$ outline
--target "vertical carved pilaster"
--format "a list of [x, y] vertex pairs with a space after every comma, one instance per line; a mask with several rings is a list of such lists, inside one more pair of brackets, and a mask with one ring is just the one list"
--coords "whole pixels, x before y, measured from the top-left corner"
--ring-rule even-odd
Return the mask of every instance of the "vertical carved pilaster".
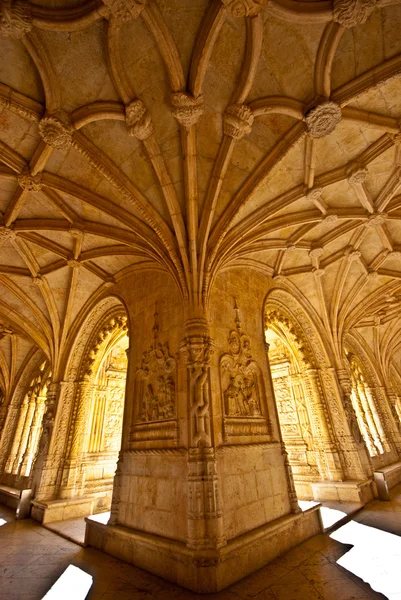
[[82, 473], [80, 473], [81, 460], [84, 449], [85, 437], [87, 430], [91, 406], [91, 398], [94, 387], [90, 379], [89, 375], [85, 375], [82, 381], [78, 382], [77, 397], [77, 406], [75, 418], [72, 429], [72, 437], [64, 472], [63, 479], [63, 497], [69, 497], [74, 496], [82, 484]]
[[[342, 402], [350, 433], [350, 439], [346, 442], [346, 446], [349, 447], [349, 451], [351, 452], [355, 450], [359, 475], [360, 477], [364, 477], [373, 473], [373, 468], [370, 454], [368, 450], [368, 446], [363, 435], [363, 430], [359, 423], [358, 413], [354, 407], [352, 400], [352, 382], [349, 373], [346, 369], [338, 369], [337, 372], [338, 379], [342, 393]], [[363, 444], [370, 470], [369, 474], [365, 472], [363, 465], [359, 456], [358, 445], [360, 448]]]
[[188, 533], [187, 546], [195, 550], [214, 549], [221, 547], [226, 543], [223, 531], [223, 524], [215, 452], [213, 446], [210, 409], [210, 362], [214, 346], [213, 342], [209, 336], [207, 322], [203, 319], [192, 319], [186, 323], [186, 336], [180, 347], [186, 359], [188, 379], [189, 428], [188, 489]]
[[53, 382], [48, 385], [44, 409], [43, 424], [38, 450], [33, 470], [33, 487], [36, 488], [36, 496], [43, 498], [50, 498], [56, 481], [57, 470], [51, 450], [51, 445], [54, 443], [53, 434], [56, 410], [61, 388], [61, 383], [57, 382]]
[[300, 513], [301, 511], [298, 501], [292, 470], [289, 461], [281, 430], [277, 405], [274, 396], [274, 390], [269, 357], [270, 344], [266, 343], [265, 344], [268, 371], [270, 383], [270, 388], [275, 402], [273, 402], [279, 438], [281, 449], [281, 453], [284, 459], [284, 465], [286, 477], [288, 493], [289, 497], [291, 512], [296, 513]]
[[34, 458], [33, 454], [37, 445], [45, 407], [45, 402], [46, 398], [42, 396], [36, 396], [34, 399], [34, 411], [31, 423], [27, 442], [21, 465], [21, 475], [28, 476], [30, 472], [32, 463]]
[[361, 402], [365, 412], [366, 417], [376, 450], [380, 454], [385, 451], [383, 444], [384, 433], [382, 429], [377, 411], [374, 407], [374, 399], [370, 390], [360, 379], [357, 383], [357, 388], [358, 394], [361, 399]]
[[311, 410], [314, 427], [319, 438], [319, 443], [321, 452], [320, 461], [324, 462], [326, 466], [326, 472], [330, 480], [340, 481], [344, 479], [344, 474], [338, 454], [338, 450], [332, 438], [327, 420], [326, 413], [323, 405], [321, 388], [317, 369], [311, 367], [307, 364], [305, 382], [310, 401]]
[[398, 417], [394, 402], [385, 388], [381, 386], [378, 386], [373, 389], [369, 389], [373, 399], [375, 409], [377, 412], [379, 419], [383, 424], [383, 444], [386, 450], [389, 451], [395, 449], [399, 455], [401, 451], [400, 421]]
[[17, 426], [15, 431], [10, 453], [7, 460], [5, 468], [5, 472], [10, 473], [14, 472], [14, 465], [17, 458], [21, 439], [23, 430], [25, 424], [29, 403], [29, 397], [26, 395], [23, 401], [19, 412], [19, 416]]

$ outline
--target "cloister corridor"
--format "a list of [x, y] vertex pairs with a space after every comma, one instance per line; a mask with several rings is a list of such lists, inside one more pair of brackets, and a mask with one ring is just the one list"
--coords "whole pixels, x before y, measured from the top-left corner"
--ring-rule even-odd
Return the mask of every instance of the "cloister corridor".
[[[392, 489], [390, 502], [373, 501], [351, 518], [350, 522], [329, 533], [319, 534], [286, 553], [258, 571], [222, 592], [205, 596], [211, 600], [384, 600], [398, 600], [401, 596], [401, 581], [399, 577], [399, 566], [401, 562], [401, 484]], [[31, 520], [15, 521], [15, 514], [10, 510], [0, 506], [0, 574], [1, 598], [9, 600], [62, 600], [66, 599], [87, 600], [193, 600], [206, 597], [193, 593], [92, 548], [83, 548], [60, 537]], [[77, 578], [74, 572], [66, 578], [64, 592], [56, 583], [71, 564], [89, 576], [88, 581]], [[363, 534], [348, 529], [357, 525], [364, 529]]]

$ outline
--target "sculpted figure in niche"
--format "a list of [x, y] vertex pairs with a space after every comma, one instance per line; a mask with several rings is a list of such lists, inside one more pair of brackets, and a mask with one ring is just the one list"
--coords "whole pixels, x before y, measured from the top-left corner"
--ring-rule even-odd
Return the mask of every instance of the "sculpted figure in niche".
[[168, 344], [163, 344], [157, 343], [143, 354], [141, 367], [137, 371], [137, 383], [139, 412], [138, 417], [138, 422], [150, 422], [175, 418], [175, 407], [176, 403], [175, 392], [175, 378], [176, 362], [175, 358], [170, 355]]
[[241, 332], [241, 328], [238, 321], [236, 331], [231, 332], [228, 339], [229, 352], [221, 357], [220, 366], [220, 372], [224, 405], [224, 411], [226, 416], [244, 417], [262, 416], [260, 391], [261, 387], [259, 383], [260, 373], [259, 365], [253, 360], [249, 337]]

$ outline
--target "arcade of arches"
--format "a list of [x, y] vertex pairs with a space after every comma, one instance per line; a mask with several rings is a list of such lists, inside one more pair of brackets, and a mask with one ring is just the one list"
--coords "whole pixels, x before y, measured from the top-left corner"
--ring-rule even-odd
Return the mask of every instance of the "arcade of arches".
[[298, 498], [366, 503], [379, 493], [377, 481], [393, 486], [401, 480], [401, 7], [399, 0], [71, 0], [0, 0], [0, 500], [28, 492], [32, 517], [45, 523], [110, 511], [108, 523], [87, 520], [86, 543], [198, 592], [218, 591], [321, 530], [317, 507], [300, 511]]

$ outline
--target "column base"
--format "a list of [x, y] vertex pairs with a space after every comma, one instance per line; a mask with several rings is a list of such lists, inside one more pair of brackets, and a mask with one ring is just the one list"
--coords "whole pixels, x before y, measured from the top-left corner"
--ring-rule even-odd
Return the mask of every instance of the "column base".
[[184, 543], [131, 529], [126, 527], [106, 525], [87, 519], [85, 544], [96, 548], [198, 593], [211, 593], [219, 591], [257, 570], [291, 548], [322, 531], [318, 505], [302, 513], [283, 517], [229, 541], [225, 546], [219, 549], [199, 552], [190, 550]]
[[357, 502], [364, 505], [375, 497], [375, 490], [373, 481], [369, 479], [362, 481], [353, 480], [349, 481], [328, 481], [310, 482], [314, 500], [321, 501], [350, 502]]

